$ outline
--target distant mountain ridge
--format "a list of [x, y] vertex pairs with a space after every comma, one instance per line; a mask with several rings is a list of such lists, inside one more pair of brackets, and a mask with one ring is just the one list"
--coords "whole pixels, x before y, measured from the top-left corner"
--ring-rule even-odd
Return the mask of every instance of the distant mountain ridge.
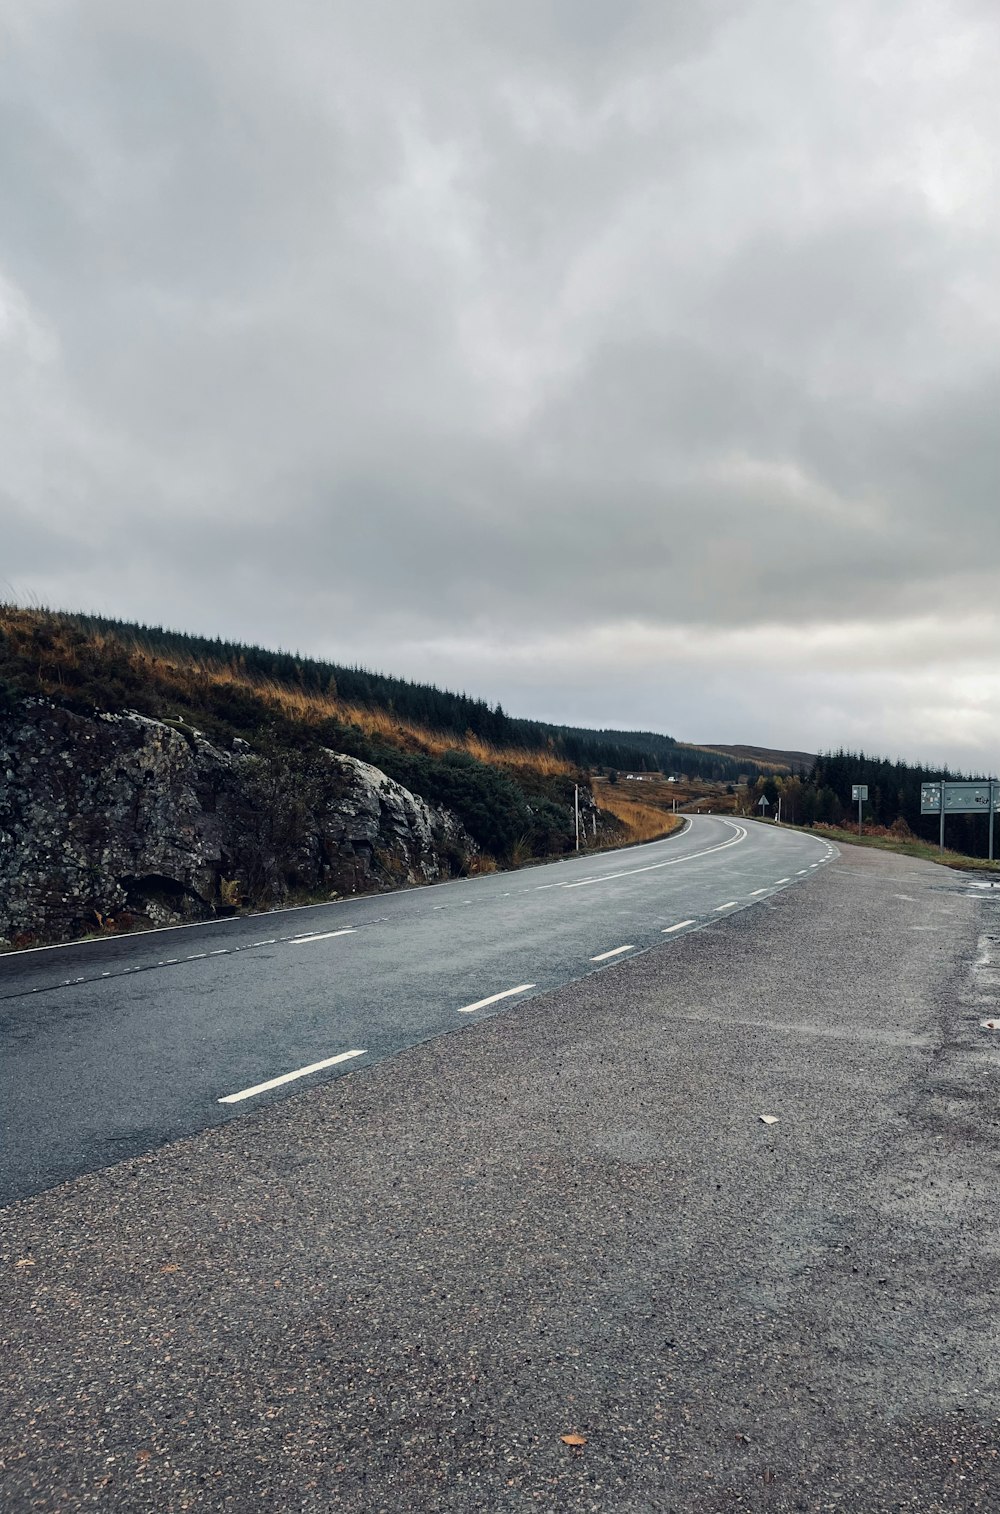
[[744, 762], [779, 771], [810, 773], [816, 763], [818, 754], [795, 750], [774, 749], [762, 746], [708, 742], [697, 744], [698, 750], [722, 754]]

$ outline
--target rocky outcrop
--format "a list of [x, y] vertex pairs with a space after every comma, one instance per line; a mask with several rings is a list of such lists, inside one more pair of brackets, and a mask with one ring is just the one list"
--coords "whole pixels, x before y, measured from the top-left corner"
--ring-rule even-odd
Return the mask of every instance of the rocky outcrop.
[[296, 893], [347, 893], [437, 880], [462, 870], [478, 850], [453, 813], [430, 805], [366, 763], [333, 752], [259, 754], [242, 741], [226, 752], [180, 721], [157, 721], [136, 714], [84, 716], [40, 700], [28, 700], [0, 722], [0, 945], [60, 939], [130, 921], [164, 924], [230, 911], [244, 901], [277, 903]]

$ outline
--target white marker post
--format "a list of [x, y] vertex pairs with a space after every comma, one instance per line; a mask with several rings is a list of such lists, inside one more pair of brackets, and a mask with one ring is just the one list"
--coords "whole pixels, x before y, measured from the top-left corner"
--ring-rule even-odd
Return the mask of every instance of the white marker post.
[[579, 804], [579, 785], [575, 783], [574, 803], [575, 801], [575, 848], [578, 853], [580, 849], [580, 827]]

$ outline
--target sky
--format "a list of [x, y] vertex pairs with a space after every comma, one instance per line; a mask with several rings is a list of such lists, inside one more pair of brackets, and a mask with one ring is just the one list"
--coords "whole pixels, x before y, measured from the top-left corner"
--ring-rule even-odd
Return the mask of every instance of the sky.
[[0, 26], [0, 596], [259, 642], [459, 688], [526, 717], [811, 750], [844, 746], [992, 773], [1000, 766], [1000, 7], [990, 0], [286, 0], [5, 0]]

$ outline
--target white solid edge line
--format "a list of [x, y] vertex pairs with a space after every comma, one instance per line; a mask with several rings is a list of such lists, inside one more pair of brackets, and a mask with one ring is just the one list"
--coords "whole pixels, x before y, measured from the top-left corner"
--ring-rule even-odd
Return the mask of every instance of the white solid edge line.
[[355, 928], [346, 928], [340, 930], [291, 938], [290, 944], [304, 944], [315, 941], [319, 941], [354, 933]]
[[216, 1101], [222, 1104], [230, 1104], [238, 1102], [343, 1062], [367, 1054], [363, 1048], [342, 1053], [277, 1077], [233, 1094], [221, 1097]]
[[590, 961], [599, 962], [618, 955], [635, 949], [634, 944], [627, 944], [591, 957]]
[[715, 912], [719, 912], [736, 906], [739, 902], [734, 900], [735, 901], [729, 901], [719, 906], [715, 907]]
[[681, 930], [694, 924], [694, 920], [688, 919], [663, 929], [663, 933], [670, 934]]
[[470, 1013], [487, 1006], [515, 995], [523, 993], [535, 987], [535, 983], [526, 983], [510, 989], [502, 991], [460, 1008], [457, 1012], [462, 1013]]

